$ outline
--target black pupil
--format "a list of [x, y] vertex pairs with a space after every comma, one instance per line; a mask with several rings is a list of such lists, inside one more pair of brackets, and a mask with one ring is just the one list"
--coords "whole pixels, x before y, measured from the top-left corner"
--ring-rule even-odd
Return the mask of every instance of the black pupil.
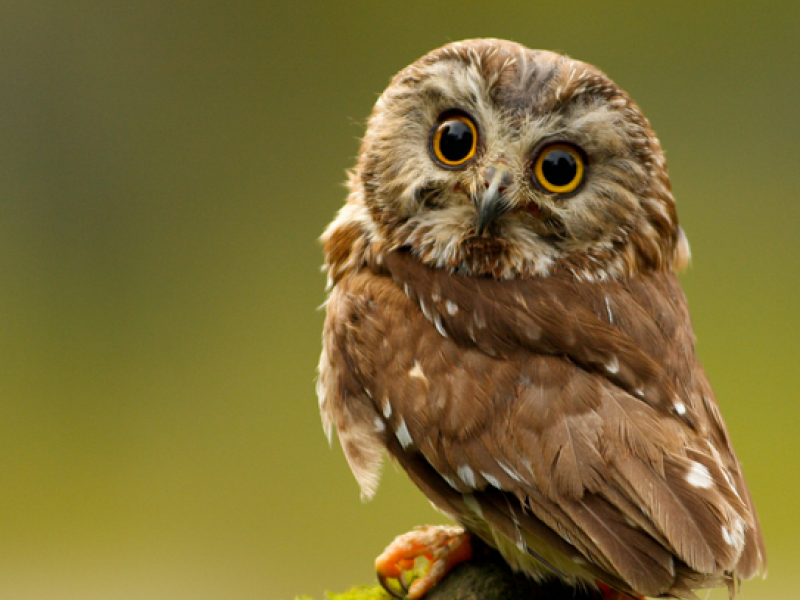
[[570, 153], [564, 150], [557, 149], [552, 151], [544, 158], [541, 166], [543, 176], [551, 185], [559, 187], [567, 185], [573, 182], [577, 174], [578, 169], [575, 157]]
[[458, 120], [452, 120], [442, 125], [441, 134], [439, 142], [439, 149], [441, 154], [447, 161], [454, 162], [458, 162], [463, 160], [468, 157], [472, 150], [474, 138], [472, 129], [465, 122]]

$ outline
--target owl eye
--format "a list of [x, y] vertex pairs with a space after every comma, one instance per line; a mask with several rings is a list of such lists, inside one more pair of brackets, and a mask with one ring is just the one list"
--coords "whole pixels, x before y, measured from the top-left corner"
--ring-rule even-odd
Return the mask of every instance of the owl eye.
[[538, 153], [534, 162], [534, 175], [536, 183], [545, 191], [557, 194], [569, 194], [578, 189], [584, 179], [585, 163], [582, 152], [576, 147], [568, 143], [559, 142], [545, 145]]
[[433, 130], [431, 141], [431, 152], [435, 160], [442, 166], [448, 168], [454, 168], [463, 166], [476, 155], [478, 136], [477, 127], [469, 116], [462, 114], [449, 114], [445, 113]]

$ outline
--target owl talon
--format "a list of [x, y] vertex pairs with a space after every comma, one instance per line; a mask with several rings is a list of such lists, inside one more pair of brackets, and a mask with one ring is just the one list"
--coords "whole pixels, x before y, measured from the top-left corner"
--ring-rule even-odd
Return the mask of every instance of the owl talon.
[[[459, 563], [468, 560], [472, 557], [472, 549], [469, 535], [463, 528], [455, 526], [424, 526], [397, 537], [375, 561], [378, 579], [382, 587], [391, 595], [397, 598], [415, 600], [420, 598], [445, 577], [448, 572]], [[424, 560], [427, 564], [427, 569], [420, 563]], [[392, 585], [391, 580], [396, 581], [396, 585]]]
[[382, 576], [379, 572], [378, 576], [378, 580], [382, 588], [391, 596], [400, 600], [404, 600], [407, 596], [408, 589], [400, 578], [396, 578], [402, 590], [402, 593], [396, 590], [395, 587], [390, 584], [390, 579], [395, 579]]

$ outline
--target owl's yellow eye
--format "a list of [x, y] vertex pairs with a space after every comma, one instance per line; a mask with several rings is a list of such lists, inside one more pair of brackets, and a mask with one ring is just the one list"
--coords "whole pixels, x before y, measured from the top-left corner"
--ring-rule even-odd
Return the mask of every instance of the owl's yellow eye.
[[545, 191], [557, 194], [568, 194], [573, 192], [583, 183], [585, 168], [585, 162], [582, 154], [575, 146], [565, 143], [553, 143], [541, 149], [535, 159], [534, 164], [534, 176], [537, 184]]
[[434, 129], [431, 141], [431, 151], [436, 161], [442, 166], [449, 168], [456, 168], [464, 165], [475, 156], [477, 148], [478, 138], [477, 128], [472, 119], [463, 114], [453, 114], [442, 119]]

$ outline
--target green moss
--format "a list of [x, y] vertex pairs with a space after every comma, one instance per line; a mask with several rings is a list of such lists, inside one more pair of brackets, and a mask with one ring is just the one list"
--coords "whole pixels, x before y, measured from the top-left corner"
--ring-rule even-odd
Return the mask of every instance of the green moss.
[[346, 592], [341, 594], [327, 593], [329, 600], [391, 600], [391, 596], [388, 595], [385, 590], [379, 586], [372, 587], [364, 586], [357, 586]]
[[[340, 594], [328, 592], [326, 594], [328, 600], [392, 600], [390, 596], [379, 586], [372, 587], [364, 586], [356, 586], [348, 591]], [[308, 596], [299, 596], [294, 600], [314, 600]]]

